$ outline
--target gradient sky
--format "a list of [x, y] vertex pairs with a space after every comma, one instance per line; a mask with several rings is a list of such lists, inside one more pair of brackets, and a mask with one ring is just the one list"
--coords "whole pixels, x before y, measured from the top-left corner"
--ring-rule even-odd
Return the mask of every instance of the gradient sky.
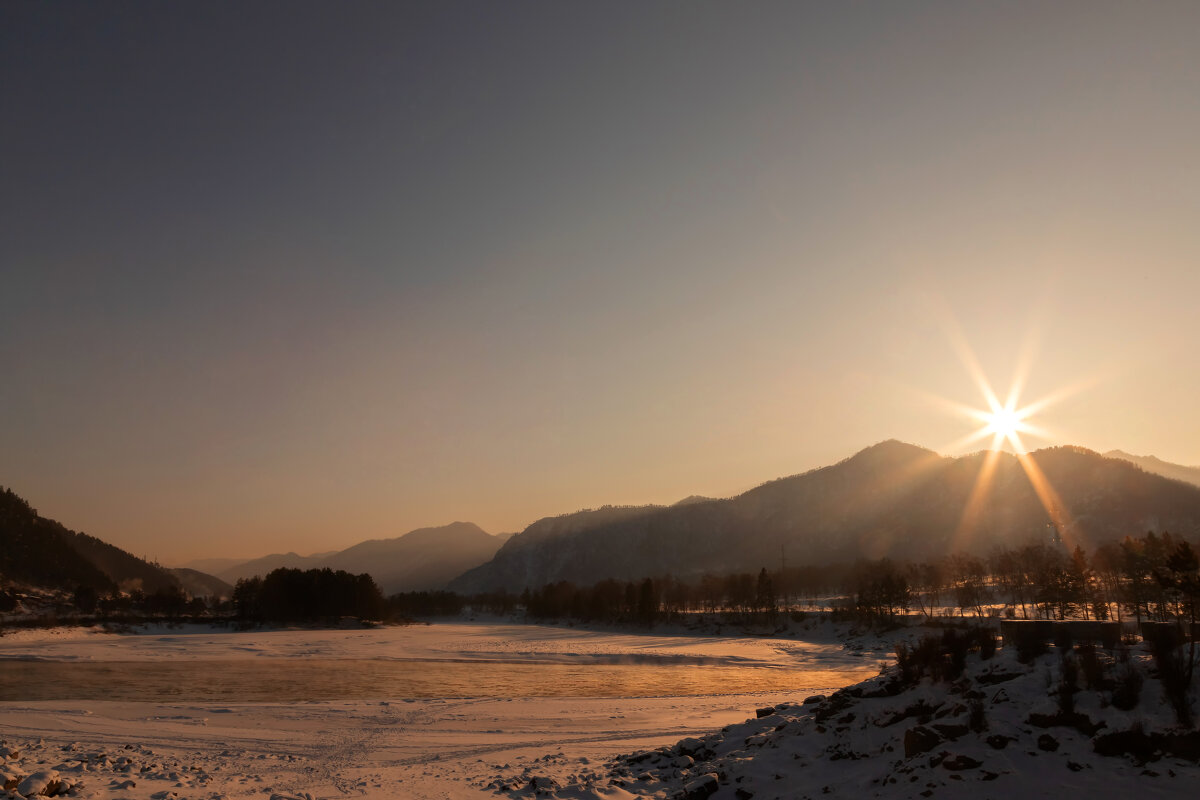
[[1200, 463], [1200, 3], [924, 3], [444, 2], [425, 3], [8, 2], [0, 12], [0, 480], [48, 516], [160, 561], [326, 550], [462, 519], [494, 532], [518, 530], [539, 517], [609, 503], [672, 502], [692, 493], [719, 496], [832, 462], [889, 437], [956, 454], [987, 446], [961, 440], [979, 426], [935, 400], [984, 405], [961, 351], [968, 347], [1001, 395], [1027, 363], [1023, 401], [1073, 389], [1030, 420], [1049, 432], [1027, 445], [1076, 444]]

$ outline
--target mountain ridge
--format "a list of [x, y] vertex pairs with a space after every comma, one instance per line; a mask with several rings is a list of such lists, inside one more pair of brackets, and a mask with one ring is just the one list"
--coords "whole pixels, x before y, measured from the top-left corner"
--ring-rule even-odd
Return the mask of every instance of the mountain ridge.
[[467, 570], [490, 559], [512, 534], [489, 534], [473, 523], [457, 521], [443, 526], [420, 528], [397, 537], [365, 540], [342, 550], [302, 557], [294, 552], [274, 554], [243, 562], [219, 572], [217, 577], [230, 583], [257, 575], [261, 576], [279, 568], [344, 570], [353, 574], [370, 573], [385, 594], [408, 591], [441, 590], [452, 579]]
[[1200, 486], [1200, 466], [1186, 466], [1165, 461], [1152, 455], [1142, 456], [1134, 455], [1121, 450], [1111, 450], [1104, 453], [1104, 457], [1126, 460], [1140, 467], [1145, 471]]
[[[706, 572], [752, 571], [777, 565], [784, 556], [791, 565], [887, 557], [921, 560], [956, 550], [983, 553], [996, 544], [1048, 535], [1052, 525], [1067, 542], [1089, 546], [1156, 528], [1190, 536], [1200, 534], [1200, 488], [1150, 473], [1131, 463], [1072, 446], [1047, 448], [1019, 457], [1010, 453], [985, 451], [952, 458], [897, 440], [888, 440], [864, 449], [835, 464], [769, 481], [732, 498], [679, 506], [630, 508], [615, 519], [597, 519], [591, 511], [539, 520], [505, 544], [491, 561], [454, 579], [449, 588], [465, 593], [501, 589], [518, 590], [564, 579], [583, 584], [606, 578], [632, 580], [664, 574], [693, 577]], [[989, 490], [978, 493], [975, 482], [984, 471], [992, 475]], [[1035, 484], [1025, 472], [1028, 465], [1046, 480]]]

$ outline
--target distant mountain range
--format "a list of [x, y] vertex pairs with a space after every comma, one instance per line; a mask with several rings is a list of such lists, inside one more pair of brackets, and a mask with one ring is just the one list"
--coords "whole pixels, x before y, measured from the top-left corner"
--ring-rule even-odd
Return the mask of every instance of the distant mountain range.
[[[670, 506], [609, 506], [539, 520], [518, 534], [491, 535], [469, 522], [416, 530], [399, 537], [365, 541], [344, 550], [311, 555], [277, 554], [251, 560], [207, 559], [168, 571], [102, 541], [42, 517], [11, 491], [0, 489], [0, 579], [69, 590], [85, 584], [103, 590], [138, 587], [148, 592], [179, 585], [192, 595], [228, 594], [235, 581], [281, 567], [338, 569], [372, 575], [385, 593], [449, 588], [466, 593], [504, 588], [515, 591], [559, 580], [588, 584], [607, 577], [627, 580], [670, 573], [682, 577], [776, 568], [784, 558], [790, 566], [882, 557], [922, 560], [957, 550], [982, 553], [998, 545], [1019, 545], [1058, 529], [1064, 541], [1089, 547], [1151, 530], [1200, 537], [1200, 470], [1116, 451], [1103, 455], [1077, 447], [1048, 448], [1028, 454], [1026, 462], [1051, 490], [1036, 488], [1020, 458], [1006, 453], [978, 453], [958, 458], [944, 457], [920, 447], [892, 440], [872, 446], [837, 464], [769, 482], [730, 499], [691, 496]], [[992, 475], [985, 492], [976, 487], [984, 473]]]
[[1166, 462], [1154, 456], [1135, 456], [1117, 449], [1104, 453], [1105, 457], [1125, 460], [1135, 464], [1148, 472], [1200, 486], [1200, 467], [1192, 466], [1185, 466]]
[[[892, 440], [872, 446], [837, 464], [767, 483], [734, 498], [689, 502], [668, 507], [611, 507], [540, 520], [509, 540], [490, 562], [467, 572], [452, 582], [451, 589], [466, 593], [504, 588], [517, 591], [562, 579], [584, 584], [608, 577], [626, 580], [666, 574], [681, 576], [776, 568], [784, 557], [790, 566], [882, 557], [922, 560], [957, 550], [982, 553], [999, 544], [1018, 544], [1050, 534], [1054, 523], [1067, 543], [1089, 547], [1153, 529], [1193, 537], [1200, 535], [1200, 488], [1156, 475], [1130, 462], [1074, 447], [1047, 448], [1028, 455], [1029, 462], [1052, 490], [1042, 493], [1054, 510], [1049, 513], [1018, 457], [1005, 453], [979, 453], [958, 458], [943, 457], [926, 449]], [[977, 481], [989, 460], [992, 477], [985, 492], [976, 492]]]
[[270, 555], [225, 567], [216, 572], [218, 577], [230, 583], [245, 578], [266, 574], [277, 568], [329, 568], [358, 574], [369, 572], [386, 595], [399, 592], [443, 589], [450, 580], [467, 570], [490, 560], [511, 534], [491, 535], [470, 522], [456, 522], [445, 526], [419, 529], [395, 538], [364, 541], [344, 550], [305, 556], [293, 553]]
[[208, 597], [231, 598], [233, 594], [233, 586], [217, 577], [198, 570], [186, 568], [168, 568], [167, 572], [174, 577], [186, 593], [194, 597]]

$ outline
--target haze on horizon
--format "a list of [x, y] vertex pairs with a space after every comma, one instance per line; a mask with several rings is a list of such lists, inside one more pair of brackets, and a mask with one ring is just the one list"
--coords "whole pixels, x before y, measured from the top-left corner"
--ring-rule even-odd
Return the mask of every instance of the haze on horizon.
[[7, 3], [0, 12], [0, 230], [4, 262], [0, 310], [0, 479], [46, 515], [166, 564], [198, 557], [324, 551], [460, 519], [494, 532], [518, 530], [538, 517], [611, 503], [672, 502], [690, 494], [724, 495], [834, 461], [890, 437], [954, 454], [987, 446], [960, 443], [979, 423], [948, 411], [945, 403], [985, 405], [962, 354], [967, 348], [1000, 396], [1024, 373], [1023, 402], [1068, 391], [1029, 420], [1048, 432], [1027, 445], [1076, 444], [1200, 464], [1200, 363], [1194, 355], [1200, 336], [1200, 62], [1195, 52], [1200, 6], [1187, 3], [835, 3], [690, 4], [278, 3]]

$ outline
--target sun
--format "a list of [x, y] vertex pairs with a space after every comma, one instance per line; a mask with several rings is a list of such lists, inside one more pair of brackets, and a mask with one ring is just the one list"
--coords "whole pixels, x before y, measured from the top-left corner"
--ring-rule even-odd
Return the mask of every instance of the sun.
[[996, 407], [989, 413], [985, 413], [985, 420], [987, 424], [985, 432], [993, 435], [1003, 440], [1013, 442], [1018, 439], [1019, 434], [1028, 430], [1023, 421], [1024, 416], [1022, 410], [1018, 410], [1011, 407]]

